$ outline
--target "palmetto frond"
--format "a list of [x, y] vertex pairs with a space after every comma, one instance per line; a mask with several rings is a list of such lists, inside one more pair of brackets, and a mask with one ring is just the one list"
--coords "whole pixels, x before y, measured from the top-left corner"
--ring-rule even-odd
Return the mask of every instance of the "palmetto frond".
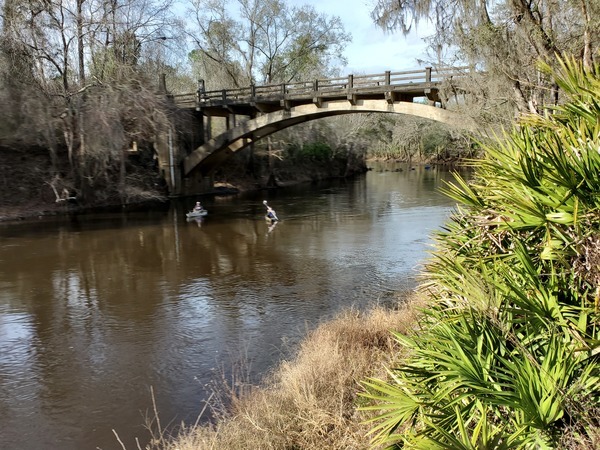
[[372, 418], [374, 443], [410, 449], [450, 449], [555, 448], [567, 417], [577, 417], [584, 407], [577, 399], [594, 403], [600, 401], [600, 286], [600, 77], [600, 67], [588, 72], [573, 61], [560, 61], [560, 71], [554, 74], [557, 83], [572, 99], [547, 116], [527, 117], [519, 127], [493, 143], [482, 144], [488, 154], [476, 164], [476, 171], [470, 183], [460, 177], [444, 191], [460, 203], [447, 226], [436, 237], [435, 254], [427, 266], [423, 288], [437, 299], [437, 304], [425, 311], [417, 331], [411, 336], [396, 335], [397, 340], [411, 349], [410, 357], [390, 370], [390, 380], [366, 380], [364, 396], [372, 403], [364, 410], [378, 413]]

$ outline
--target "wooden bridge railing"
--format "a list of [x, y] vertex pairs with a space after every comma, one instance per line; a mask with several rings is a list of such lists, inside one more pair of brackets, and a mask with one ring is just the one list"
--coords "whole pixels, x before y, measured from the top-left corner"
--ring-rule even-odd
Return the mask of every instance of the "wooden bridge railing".
[[239, 88], [205, 91], [202, 81], [196, 93], [176, 94], [171, 96], [177, 105], [183, 107], [190, 107], [215, 106], [236, 103], [248, 103], [263, 100], [290, 99], [320, 95], [364, 93], [390, 91], [388, 90], [423, 86], [423, 88], [441, 84], [444, 80], [463, 76], [469, 67], [447, 68], [434, 68], [429, 67], [423, 70], [419, 70], [396, 72], [387, 71], [381, 74], [357, 75], [308, 81], [243, 87]]

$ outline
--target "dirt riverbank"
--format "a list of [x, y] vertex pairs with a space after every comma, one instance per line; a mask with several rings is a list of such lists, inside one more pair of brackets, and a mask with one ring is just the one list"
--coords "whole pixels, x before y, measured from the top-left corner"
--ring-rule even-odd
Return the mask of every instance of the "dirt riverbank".
[[[85, 183], [75, 181], [68, 175], [72, 172], [67, 154], [51, 154], [45, 147], [21, 149], [0, 147], [0, 222], [28, 220], [49, 216], [102, 209], [135, 208], [158, 203], [168, 203], [169, 199], [164, 181], [158, 178], [158, 171], [150, 155], [136, 155], [128, 157], [124, 171], [86, 179]], [[247, 161], [239, 154], [217, 171], [213, 190], [201, 195], [228, 195], [267, 188], [283, 187], [300, 183], [355, 175], [367, 171], [363, 157], [349, 153], [345, 158], [334, 158], [330, 160], [299, 160], [285, 159], [271, 163], [266, 155], [255, 155], [253, 174], [249, 173]], [[86, 185], [85, 194], [75, 186]]]

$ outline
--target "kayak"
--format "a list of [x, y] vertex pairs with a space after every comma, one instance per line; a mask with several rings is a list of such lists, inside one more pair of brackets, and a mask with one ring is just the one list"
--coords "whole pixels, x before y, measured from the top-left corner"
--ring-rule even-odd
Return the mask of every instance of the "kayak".
[[208, 213], [208, 211], [204, 209], [203, 210], [197, 211], [191, 211], [187, 213], [186, 212], [186, 217], [189, 218], [194, 218], [203, 217], [207, 215]]

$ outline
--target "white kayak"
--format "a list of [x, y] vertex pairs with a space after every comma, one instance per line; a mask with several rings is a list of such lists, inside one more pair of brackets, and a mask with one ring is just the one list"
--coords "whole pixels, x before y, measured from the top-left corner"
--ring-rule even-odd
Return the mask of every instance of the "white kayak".
[[208, 211], [204, 209], [203, 210], [197, 211], [191, 211], [187, 213], [186, 212], [186, 217], [189, 218], [197, 218], [206, 216], [208, 213]]

